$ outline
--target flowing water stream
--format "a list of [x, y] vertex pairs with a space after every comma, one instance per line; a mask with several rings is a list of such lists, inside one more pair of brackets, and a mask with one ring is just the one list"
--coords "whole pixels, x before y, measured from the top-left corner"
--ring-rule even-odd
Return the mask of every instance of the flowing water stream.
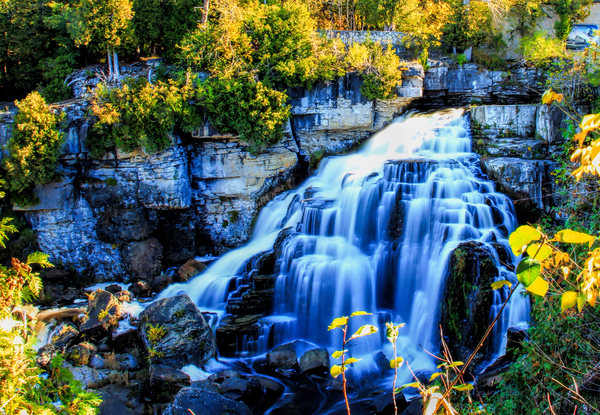
[[[264, 353], [280, 343], [301, 339], [335, 350], [342, 343], [339, 330], [328, 332], [327, 327], [333, 318], [361, 310], [373, 313], [371, 317], [357, 317], [352, 330], [363, 324], [379, 324], [381, 334], [362, 338], [353, 349], [353, 355], [370, 356], [381, 349], [391, 357], [391, 348], [383, 335], [386, 321], [406, 323], [398, 342], [398, 350], [415, 371], [433, 369], [436, 363], [423, 349], [436, 353], [440, 337], [436, 334], [440, 316], [440, 305], [450, 254], [462, 242], [473, 240], [486, 244], [499, 243], [508, 248], [507, 236], [517, 225], [511, 201], [505, 196], [494, 191], [494, 185], [481, 173], [477, 156], [472, 153], [467, 116], [460, 108], [431, 113], [404, 115], [368, 140], [361, 150], [353, 154], [324, 159], [316, 173], [296, 189], [282, 194], [265, 206], [258, 217], [254, 233], [248, 244], [223, 256], [199, 276], [187, 283], [172, 286], [160, 296], [167, 297], [185, 291], [202, 310], [213, 310], [222, 315], [234, 279], [251, 256], [271, 248], [280, 230], [290, 227], [296, 233], [285, 241], [277, 267], [276, 293], [273, 315], [263, 319], [263, 337], [249, 340], [241, 352]], [[522, 296], [514, 295], [494, 333], [492, 348], [495, 354], [501, 353], [505, 342], [503, 334], [509, 326], [522, 324], [528, 320], [528, 300]], [[497, 291], [491, 318], [508, 294], [507, 287]], [[514, 274], [498, 263], [500, 279], [515, 279]], [[364, 371], [372, 363], [365, 358]]]

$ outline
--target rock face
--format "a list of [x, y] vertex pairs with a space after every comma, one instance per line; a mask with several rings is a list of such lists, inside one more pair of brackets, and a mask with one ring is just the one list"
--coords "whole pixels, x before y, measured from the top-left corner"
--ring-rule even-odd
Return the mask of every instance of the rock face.
[[[453, 357], [457, 360], [463, 360], [467, 359], [485, 333], [489, 323], [490, 310], [493, 302], [493, 290], [491, 286], [498, 272], [493, 256], [483, 244], [471, 241], [459, 245], [452, 253], [449, 264], [449, 274], [443, 296], [445, 300], [442, 309], [442, 326], [444, 335], [448, 337], [448, 344]], [[485, 344], [481, 351], [485, 353]]]
[[212, 415], [221, 415], [226, 413], [232, 415], [252, 415], [250, 408], [243, 403], [232, 400], [222, 396], [220, 394], [201, 389], [191, 388], [183, 388], [175, 397], [174, 402], [166, 407], [162, 415], [189, 415], [190, 411], [195, 414]]
[[149, 359], [152, 364], [160, 364], [180, 368], [189, 364], [201, 366], [209, 359], [216, 355], [216, 343], [214, 335], [211, 329], [207, 324], [199, 310], [186, 294], [156, 301], [149, 306], [140, 314], [138, 331], [143, 348], [148, 354]]

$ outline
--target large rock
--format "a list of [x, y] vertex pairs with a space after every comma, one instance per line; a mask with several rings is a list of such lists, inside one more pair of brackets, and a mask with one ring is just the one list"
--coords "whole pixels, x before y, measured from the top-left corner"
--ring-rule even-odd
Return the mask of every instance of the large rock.
[[124, 246], [122, 253], [124, 262], [129, 270], [135, 278], [148, 281], [153, 277], [159, 275], [162, 267], [162, 246], [156, 238], [151, 238], [140, 242], [132, 242]]
[[40, 348], [38, 351], [37, 363], [43, 367], [47, 366], [56, 355], [65, 352], [69, 346], [73, 344], [80, 333], [72, 323], [66, 322], [61, 324], [50, 333], [49, 339], [49, 343]]
[[195, 277], [201, 273], [206, 269], [205, 263], [196, 260], [192, 258], [192, 259], [188, 260], [184, 265], [180, 266], [177, 272], [177, 282], [185, 282]]
[[88, 300], [88, 307], [87, 312], [80, 327], [81, 332], [89, 335], [93, 335], [100, 331], [107, 331], [118, 325], [118, 321], [121, 316], [121, 304], [114, 295], [106, 291], [99, 289], [90, 294]]
[[232, 415], [252, 415], [252, 412], [248, 406], [243, 403], [226, 398], [216, 393], [201, 389], [193, 388], [182, 388], [176, 396], [173, 403], [167, 406], [162, 415], [189, 415], [190, 413], [206, 415], [221, 415], [225, 414]]
[[149, 237], [152, 231], [152, 225], [146, 217], [145, 211], [142, 207], [121, 209], [111, 206], [99, 215], [97, 225], [97, 234], [100, 240], [114, 244], [122, 244], [127, 242], [144, 240]]
[[216, 355], [216, 341], [213, 333], [199, 310], [187, 295], [183, 294], [174, 297], [158, 300], [146, 308], [139, 316], [139, 334], [144, 350], [148, 353], [150, 362], [154, 364], [162, 364], [178, 368], [191, 364], [201, 366], [209, 359]]
[[84, 389], [97, 389], [102, 387], [110, 383], [109, 375], [109, 371], [103, 370], [98, 370], [85, 366], [81, 367], [69, 367], [68, 369], [72, 374], [75, 380], [77, 380], [81, 382]]
[[149, 378], [151, 394], [153, 402], [165, 403], [170, 402], [180, 389], [186, 386], [191, 386], [191, 381], [189, 375], [181, 371], [175, 369], [169, 366], [155, 364], [150, 366]]
[[328, 350], [324, 348], [310, 350], [303, 354], [299, 361], [299, 366], [301, 371], [308, 374], [317, 374], [321, 375], [328, 372], [330, 367], [330, 359]]
[[542, 212], [549, 213], [552, 206], [557, 204], [552, 195], [555, 189], [554, 178], [551, 173], [558, 167], [557, 163], [547, 160], [526, 160], [504, 157], [494, 158], [482, 157], [481, 162], [482, 170], [493, 181], [498, 185], [498, 190], [513, 199], [516, 212], [521, 223], [530, 222], [535, 222]]
[[[498, 270], [493, 256], [489, 248], [481, 243], [472, 241], [460, 244], [452, 253], [450, 258], [447, 282], [444, 288], [442, 312], [442, 327], [444, 335], [448, 338], [447, 342], [453, 357], [457, 360], [466, 360], [484, 335], [490, 322], [490, 313], [493, 302], [494, 294], [491, 286], [498, 274]], [[483, 353], [487, 350], [489, 339], [479, 352]]]

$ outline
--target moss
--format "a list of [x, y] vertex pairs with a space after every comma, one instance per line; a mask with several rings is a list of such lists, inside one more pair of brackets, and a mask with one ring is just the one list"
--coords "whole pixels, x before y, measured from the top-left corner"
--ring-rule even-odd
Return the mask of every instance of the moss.
[[321, 149], [316, 151], [310, 156], [310, 166], [314, 168], [318, 166], [321, 161], [327, 154], [326, 150], [325, 149]]
[[239, 211], [235, 210], [231, 210], [233, 211], [229, 211], [229, 223], [234, 224], [239, 220]]
[[117, 181], [115, 178], [110, 177], [105, 180], [106, 185], [109, 186], [116, 186], [118, 182]]

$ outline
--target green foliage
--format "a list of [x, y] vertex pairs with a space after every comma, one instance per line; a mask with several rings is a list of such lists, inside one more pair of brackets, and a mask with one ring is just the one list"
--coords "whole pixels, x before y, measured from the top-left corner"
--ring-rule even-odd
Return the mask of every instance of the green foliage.
[[554, 24], [557, 38], [561, 40], [566, 40], [573, 27], [573, 24], [584, 20], [590, 13], [589, 7], [592, 3], [592, 0], [549, 0], [548, 3], [553, 6], [554, 11], [558, 14], [559, 20]]
[[260, 81], [255, 81], [249, 76], [240, 77], [233, 79], [212, 79], [202, 85], [202, 103], [212, 124], [222, 133], [238, 133], [241, 139], [251, 144], [250, 151], [259, 152], [267, 146], [277, 143], [282, 137], [282, 125], [288, 119], [290, 112], [289, 106], [285, 104], [287, 97], [285, 93], [276, 91]]
[[506, 53], [507, 44], [504, 40], [503, 36], [501, 32], [492, 32], [484, 43], [473, 49], [473, 61], [490, 70], [506, 70], [508, 66], [508, 62], [505, 57]]
[[520, 52], [526, 60], [540, 67], [546, 67], [555, 59], [564, 57], [564, 44], [561, 40], [552, 38], [542, 31], [537, 31], [531, 36], [526, 36], [521, 39], [519, 48]]
[[363, 79], [363, 84], [361, 87], [361, 92], [367, 99], [389, 99], [393, 97], [395, 93], [395, 88], [401, 80], [400, 62], [397, 56], [389, 45], [384, 47], [378, 42], [373, 42], [369, 38], [363, 43], [355, 43], [350, 46], [345, 62], [349, 71], [358, 71]]
[[532, 36], [536, 30], [538, 20], [545, 15], [541, 0], [516, 0], [511, 5], [509, 13], [507, 15], [507, 19], [511, 26], [511, 31], [512, 35], [527, 36]]
[[184, 130], [188, 131], [195, 126], [200, 125], [201, 115], [198, 111], [199, 107], [189, 104], [197, 92], [194, 86], [195, 81], [189, 73], [187, 78], [180, 82], [175, 80], [157, 81], [152, 85], [146, 78], [126, 79], [120, 88], [109, 88], [103, 85], [98, 88], [91, 107], [92, 113], [98, 120], [91, 129], [88, 135], [87, 142], [92, 157], [100, 157], [107, 151], [117, 148], [129, 152], [141, 147], [148, 153], [160, 152], [171, 145], [171, 133], [177, 126]]
[[573, 311], [562, 313], [559, 298], [550, 297], [535, 297], [531, 312], [532, 324], [528, 332], [529, 338], [523, 345], [522, 350], [516, 351], [519, 355], [517, 361], [510, 366], [510, 370], [502, 376], [497, 393], [492, 396], [488, 411], [495, 414], [514, 414], [521, 413], [536, 414], [551, 413], [550, 403], [555, 413], [573, 413], [575, 405], [582, 406], [581, 401], [587, 402], [586, 406], [598, 408], [600, 404], [600, 397], [585, 381], [600, 358], [600, 340], [598, 336], [600, 329], [600, 312], [598, 308], [586, 308], [585, 312], [579, 314]]
[[485, 2], [475, 1], [470, 2], [468, 5], [464, 5], [462, 0], [449, 0], [448, 2], [451, 8], [451, 15], [443, 31], [443, 39], [444, 43], [451, 47], [455, 47], [461, 51], [471, 46], [476, 47], [484, 43], [490, 35], [491, 23], [491, 13]]
[[58, 129], [58, 125], [62, 118], [53, 113], [39, 93], [33, 92], [24, 99], [15, 103], [19, 109], [19, 113], [15, 117], [13, 129], [10, 141], [8, 145], [9, 154], [4, 163], [7, 171], [7, 179], [11, 193], [14, 202], [20, 205], [27, 205], [39, 203], [32, 190], [36, 185], [49, 183], [59, 177], [56, 170], [60, 153], [64, 140], [63, 135]]

